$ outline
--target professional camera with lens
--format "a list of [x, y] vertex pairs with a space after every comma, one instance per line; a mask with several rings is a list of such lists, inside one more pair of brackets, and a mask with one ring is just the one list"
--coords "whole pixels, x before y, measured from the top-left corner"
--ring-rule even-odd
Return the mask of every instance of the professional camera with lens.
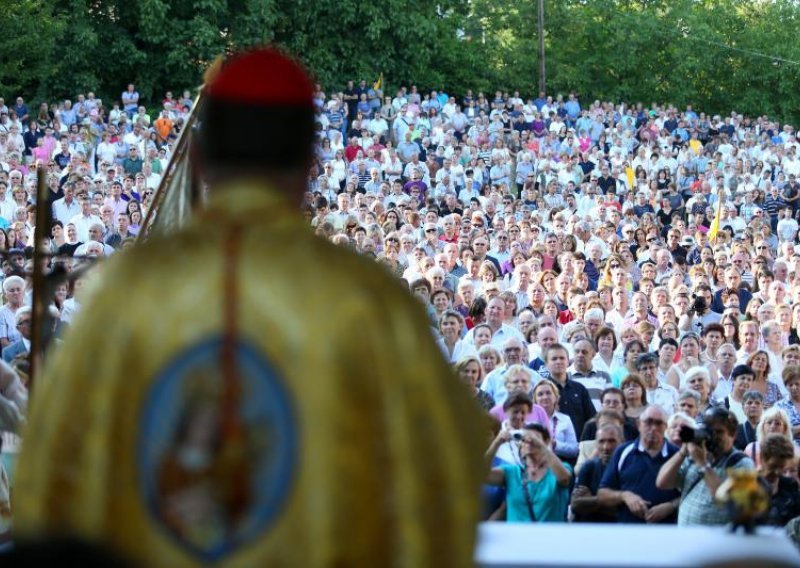
[[695, 313], [699, 315], [704, 315], [708, 309], [708, 305], [705, 298], [701, 295], [696, 295], [695, 293], [693, 302], [689, 309], [690, 312]]
[[710, 431], [703, 425], [694, 428], [683, 424], [680, 429], [679, 436], [682, 443], [692, 443], [705, 446], [707, 450], [712, 452], [715, 445], [715, 441]]

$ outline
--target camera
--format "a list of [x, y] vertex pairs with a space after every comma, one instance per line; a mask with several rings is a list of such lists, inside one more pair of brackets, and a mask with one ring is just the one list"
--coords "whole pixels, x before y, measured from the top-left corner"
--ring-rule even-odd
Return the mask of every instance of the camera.
[[512, 430], [511, 433], [512, 440], [516, 441], [518, 442], [523, 440], [524, 436], [523, 430]]
[[694, 313], [702, 315], [707, 311], [708, 305], [705, 298], [701, 295], [694, 294], [693, 296], [694, 300], [689, 310]]
[[715, 445], [715, 441], [710, 431], [703, 425], [693, 428], [684, 424], [680, 429], [679, 436], [682, 443], [692, 443], [705, 446], [707, 450], [713, 453]]

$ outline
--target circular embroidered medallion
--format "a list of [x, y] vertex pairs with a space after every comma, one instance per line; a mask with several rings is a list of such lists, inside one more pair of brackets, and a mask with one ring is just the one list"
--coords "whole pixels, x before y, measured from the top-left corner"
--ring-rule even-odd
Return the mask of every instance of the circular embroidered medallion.
[[138, 476], [142, 495], [155, 521], [185, 548], [206, 561], [217, 560], [258, 537], [278, 515], [287, 498], [297, 468], [298, 434], [293, 402], [283, 382], [269, 362], [254, 347], [238, 341], [232, 351], [235, 361], [224, 372], [222, 364], [223, 338], [214, 338], [189, 348], [171, 361], [154, 380], [143, 406], [138, 446]]

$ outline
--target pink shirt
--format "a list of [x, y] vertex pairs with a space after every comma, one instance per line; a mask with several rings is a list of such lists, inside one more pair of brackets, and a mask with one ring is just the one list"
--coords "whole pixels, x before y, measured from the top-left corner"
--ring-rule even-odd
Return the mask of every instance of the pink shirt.
[[[546, 427], [550, 431], [552, 439], [553, 433], [552, 424], [544, 409], [539, 405], [533, 404], [532, 411], [526, 416], [525, 423], [537, 423]], [[497, 419], [501, 423], [507, 419], [506, 414], [503, 408], [502, 404], [500, 404], [491, 409], [490, 414]]]

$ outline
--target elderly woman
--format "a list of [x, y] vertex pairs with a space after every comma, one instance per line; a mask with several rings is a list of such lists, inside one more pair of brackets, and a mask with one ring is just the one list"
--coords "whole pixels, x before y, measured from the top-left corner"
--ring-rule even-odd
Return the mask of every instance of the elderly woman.
[[479, 386], [483, 380], [483, 369], [477, 356], [466, 356], [458, 361], [454, 366], [454, 370], [459, 377], [468, 387], [475, 397], [478, 404], [487, 412], [493, 408], [494, 402], [491, 396], [487, 393], [481, 390]]
[[683, 412], [676, 412], [669, 417], [667, 424], [667, 429], [666, 436], [669, 442], [678, 447], [682, 445], [680, 434], [681, 429], [685, 426], [695, 429], [697, 426], [695, 419]]
[[[756, 429], [756, 441], [747, 445], [744, 452], [747, 456], [754, 460], [756, 467], [759, 467], [761, 463], [761, 450], [760, 446], [761, 442], [767, 435], [774, 434], [778, 434], [783, 436], [788, 440], [793, 443], [791, 423], [789, 417], [785, 411], [777, 407], [773, 407], [765, 411]], [[797, 449], [795, 453], [797, 456]]]
[[557, 386], [551, 381], [542, 379], [533, 389], [533, 401], [544, 409], [550, 421], [554, 432], [553, 441], [553, 449], [561, 459], [573, 463], [577, 458], [579, 446], [574, 427], [569, 416], [557, 410], [560, 397]]
[[620, 387], [624, 395], [626, 407], [624, 412], [627, 417], [637, 420], [647, 407], [646, 389], [646, 385], [643, 379], [637, 373], [630, 373], [622, 381]]
[[478, 356], [481, 362], [485, 375], [487, 375], [493, 371], [496, 367], [502, 363], [502, 357], [497, 349], [490, 344], [486, 344], [478, 348]]
[[710, 374], [707, 368], [700, 366], [689, 368], [685, 375], [685, 388], [697, 392], [700, 396], [696, 419], [701, 422], [703, 413], [709, 408], [720, 404], [711, 395], [711, 383]]
[[[509, 393], [509, 397], [513, 392], [520, 391], [526, 393], [530, 393], [531, 389], [531, 375], [529, 370], [524, 366], [519, 364], [510, 366], [505, 372], [503, 376], [505, 389]], [[543, 408], [537, 404], [534, 403], [528, 414], [525, 417], [525, 423], [536, 422], [544, 425], [550, 428], [550, 420]], [[505, 404], [498, 404], [490, 410], [490, 414], [502, 423], [507, 419]]]
[[547, 428], [537, 424], [526, 425], [522, 435], [519, 451], [520, 464], [508, 464], [492, 469], [487, 480], [488, 484], [506, 488], [506, 513], [508, 522], [566, 522], [566, 517], [569, 498], [569, 489], [573, 475], [570, 466], [563, 463], [551, 448], [551, 435]]

